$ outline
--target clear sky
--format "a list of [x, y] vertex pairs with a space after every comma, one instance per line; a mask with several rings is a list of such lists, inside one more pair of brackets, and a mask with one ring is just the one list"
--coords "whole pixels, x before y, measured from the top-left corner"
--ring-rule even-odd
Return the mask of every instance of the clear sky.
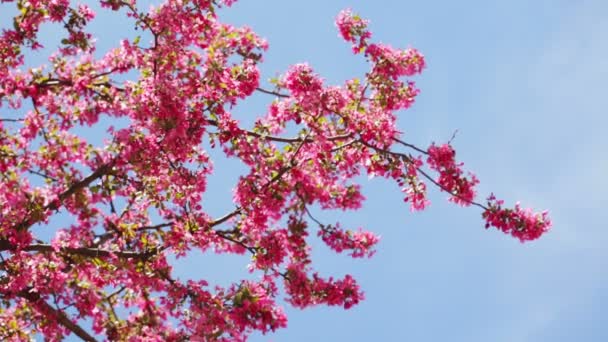
[[[242, 0], [220, 14], [228, 23], [246, 24], [271, 42], [263, 65], [264, 79], [277, 75], [293, 63], [307, 62], [332, 85], [365, 73], [367, 67], [360, 56], [353, 56], [348, 45], [339, 39], [332, 21], [341, 9], [349, 7], [370, 20], [375, 40], [401, 47], [414, 46], [426, 55], [428, 67], [416, 80], [422, 91], [412, 109], [401, 113], [400, 125], [407, 141], [426, 147], [432, 141], [445, 142], [458, 130], [454, 145], [459, 159], [482, 180], [477, 192], [483, 197], [491, 192], [511, 204], [520, 199], [523, 206], [550, 210], [554, 223], [553, 230], [536, 242], [524, 244], [497, 231], [484, 229], [479, 210], [472, 208], [463, 209], [445, 201], [446, 195], [431, 190], [432, 206], [422, 213], [410, 213], [396, 185], [378, 180], [364, 181], [365, 208], [358, 212], [318, 214], [329, 222], [340, 219], [347, 226], [368, 228], [383, 236], [375, 257], [362, 261], [331, 253], [320, 243], [313, 243], [315, 264], [323, 275], [354, 274], [367, 294], [365, 302], [350, 310], [320, 307], [302, 311], [285, 307], [289, 317], [288, 328], [271, 335], [253, 335], [252, 341], [480, 341], [513, 342], [542, 341], [608, 341], [608, 271], [608, 233], [607, 229], [608, 159], [606, 79], [608, 75], [608, 4], [605, 0], [403, 1], [310, 0], [306, 1]], [[176, 273], [182, 278], [202, 278], [221, 285], [247, 276], [246, 259], [195, 254], [176, 263]], [[218, 162], [205, 202], [211, 212], [218, 215], [231, 208], [231, 189], [238, 174], [238, 164]], [[123, 22], [113, 23], [104, 15], [95, 20], [100, 30], [100, 51], [116, 43], [128, 30]], [[239, 117], [248, 122], [260, 114], [272, 98], [258, 96], [237, 110]]]
[[366, 291], [367, 301], [347, 312], [337, 309], [289, 310], [289, 327], [273, 336], [254, 338], [260, 341], [506, 341], [608, 341], [608, 273], [607, 222], [608, 164], [606, 77], [608, 73], [608, 1], [540, 0], [480, 1], [262, 1], [242, 0], [224, 15], [232, 22], [249, 25], [271, 42], [264, 70], [271, 76], [293, 62], [307, 61], [332, 84], [365, 72], [365, 65], [339, 40], [332, 21], [339, 10], [348, 6], [370, 20], [376, 39], [399, 47], [415, 46], [427, 56], [428, 68], [417, 80], [422, 92], [413, 108], [400, 115], [406, 140], [423, 145], [433, 140], [446, 142], [458, 128], [455, 144], [460, 159], [480, 178], [479, 194], [485, 195], [492, 191], [509, 202], [521, 201], [523, 205], [550, 209], [554, 222], [553, 230], [538, 241], [524, 245], [496, 231], [485, 231], [477, 209], [462, 209], [444, 201], [446, 195], [434, 193], [432, 206], [425, 212], [411, 214], [394, 185], [374, 180], [366, 184], [367, 207], [361, 212], [335, 215], [353, 225], [363, 225], [381, 234], [383, 238], [376, 257], [361, 263], [320, 250], [315, 260], [324, 272], [355, 274]]

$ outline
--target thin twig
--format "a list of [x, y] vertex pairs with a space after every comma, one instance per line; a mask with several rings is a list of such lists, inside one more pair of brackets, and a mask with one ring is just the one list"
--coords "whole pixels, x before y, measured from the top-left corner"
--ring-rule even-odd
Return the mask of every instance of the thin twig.
[[218, 231], [217, 234], [219, 236], [222, 238], [232, 242], [239, 245], [249, 251], [250, 253], [255, 254], [256, 254], [257, 250], [257, 248], [246, 245], [244, 242], [233, 238], [223, 233]]
[[471, 204], [479, 207], [485, 210], [486, 210], [490, 209], [478, 202], [469, 200], [463, 197], [459, 194], [455, 194], [450, 192], [449, 189], [448, 189], [439, 183], [434, 179], [428, 175], [425, 171], [420, 168], [417, 168], [417, 171], [421, 174], [427, 179], [442, 190], [462, 200]]
[[[289, 138], [263, 134], [248, 130], [241, 129], [241, 133], [251, 136], [260, 138], [260, 139], [279, 142], [286, 143], [298, 143], [303, 141], [308, 142], [313, 142], [316, 141], [312, 138], [308, 138], [304, 139], [299, 137], [293, 137]], [[325, 138], [328, 141], [333, 141], [344, 140], [349, 138], [353, 136], [353, 133], [347, 133], [345, 134], [337, 135]], [[207, 122], [213, 126], [218, 127], [219, 125], [216, 120], [208, 119]]]
[[[488, 208], [482, 204], [475, 201], [469, 200], [463, 197], [459, 194], [455, 194], [450, 191], [445, 187], [439, 183], [429, 175], [421, 168], [417, 168], [418, 172], [435, 185], [442, 190], [466, 202], [484, 209], [488, 211]], [[392, 151], [374, 146], [364, 141], [359, 140], [360, 143], [368, 147], [380, 152], [402, 158], [406, 162], [411, 163], [414, 158], [410, 155], [406, 154]]]
[[256, 88], [257, 91], [270, 95], [272, 95], [283, 98], [288, 98], [292, 97], [290, 95], [281, 93], [274, 91], [267, 90], [260, 87]]
[[28, 172], [32, 174], [40, 176], [46, 179], [48, 179], [55, 182], [58, 182], [58, 179], [55, 178], [44, 173], [30, 169], [27, 169]]
[[406, 147], [411, 148], [417, 151], [426, 155], [428, 155], [428, 152], [412, 144], [407, 143], [397, 138], [393, 138], [394, 141]]
[[456, 129], [453, 133], [451, 138], [449, 139], [448, 144], [451, 144], [454, 139], [455, 139], [458, 132], [458, 129]]
[[319, 221], [319, 220], [314, 217], [306, 205], [304, 205], [304, 209], [307, 215], [312, 220], [318, 225], [322, 228], [326, 226]]

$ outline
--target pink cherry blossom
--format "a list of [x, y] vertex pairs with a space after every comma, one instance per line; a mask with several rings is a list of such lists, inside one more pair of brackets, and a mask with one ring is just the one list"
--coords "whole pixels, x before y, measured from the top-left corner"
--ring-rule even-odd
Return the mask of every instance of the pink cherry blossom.
[[486, 221], [486, 228], [494, 227], [517, 238], [522, 242], [534, 240], [538, 238], [543, 234], [548, 231], [551, 225], [551, 221], [548, 216], [548, 212], [544, 211], [540, 213], [536, 213], [529, 209], [525, 209], [521, 208], [518, 202], [513, 209], [507, 208], [503, 208], [504, 201], [498, 200], [492, 194], [488, 199], [488, 208], [481, 214]]
[[362, 18], [358, 15], [353, 13], [350, 9], [345, 9], [339, 13], [336, 19], [336, 26], [338, 27], [340, 35], [345, 41], [353, 43], [353, 53], [359, 53], [366, 47], [368, 38], [371, 38], [371, 32], [367, 30], [368, 20]]
[[478, 179], [472, 173], [469, 178], [463, 176], [462, 163], [456, 163], [455, 158], [455, 150], [448, 144], [437, 146], [433, 144], [428, 149], [429, 156], [427, 161], [430, 167], [440, 173], [438, 181], [443, 190], [451, 194], [450, 200], [458, 204], [465, 206], [471, 205], [475, 197], [475, 193], [474, 186], [479, 183]]

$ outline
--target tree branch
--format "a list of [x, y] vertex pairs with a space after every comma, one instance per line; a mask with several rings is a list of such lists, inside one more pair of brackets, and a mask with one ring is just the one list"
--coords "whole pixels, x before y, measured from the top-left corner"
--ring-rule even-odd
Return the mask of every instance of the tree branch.
[[238, 214], [242, 211], [242, 208], [241, 207], [237, 207], [236, 209], [229, 213], [215, 220], [210, 223], [210, 227], [213, 227], [221, 224], [227, 221]]
[[[306, 140], [303, 140], [298, 148], [288, 163], [289, 166], [287, 166], [280, 170], [275, 177], [274, 177], [267, 183], [262, 187], [262, 191], [275, 182], [286, 173], [291, 169], [298, 165], [293, 163], [295, 157], [299, 151], [301, 147]], [[238, 206], [236, 209], [213, 221], [209, 225], [210, 228], [221, 224], [227, 221], [238, 214], [242, 212], [243, 208]], [[330, 152], [336, 152], [340, 150], [348, 147], [356, 143], [358, 140], [352, 140], [348, 142], [339, 146], [334, 147]], [[303, 162], [313, 159], [311, 158], [307, 158]]]
[[43, 300], [39, 294], [23, 290], [17, 295], [40, 307], [41, 311], [44, 311], [48, 313], [60, 324], [68, 329], [83, 340], [89, 342], [97, 342], [97, 340], [80, 326], [73, 322], [71, 320], [65, 313], [54, 308], [44, 300]]
[[428, 152], [416, 146], [405, 142], [397, 138], [393, 138], [394, 141], [406, 147], [411, 148], [417, 151], [426, 155], [428, 155]]
[[37, 175], [46, 179], [56, 182], [58, 182], [58, 179], [57, 179], [42, 172], [37, 171], [32, 169], [27, 169], [28, 172], [32, 174]]
[[[77, 191], [87, 186], [97, 179], [101, 177], [111, 170], [111, 163], [109, 163], [101, 166], [90, 175], [79, 181], [70, 186], [65, 192], [61, 193], [58, 197], [59, 202], [61, 202], [72, 195]], [[47, 205], [46, 209], [54, 210], [58, 208], [60, 204], [55, 201]]]
[[[129, 259], [136, 259], [145, 260], [159, 253], [160, 249], [155, 249], [145, 252], [123, 251], [111, 251], [97, 248], [77, 247], [63, 247], [58, 250], [63, 253], [88, 257], [108, 257], [114, 255], [120, 258]], [[32, 244], [21, 249], [21, 250], [31, 252], [55, 252], [55, 248], [49, 244]], [[0, 252], [5, 251], [12, 251], [16, 250], [16, 247], [6, 240], [0, 240]]]
[[[45, 210], [55, 210], [59, 208], [61, 204], [64, 200], [72, 195], [82, 188], [86, 187], [94, 181], [110, 171], [112, 166], [110, 162], [101, 166], [90, 175], [83, 179], [71, 185], [67, 190], [62, 193], [58, 195], [57, 199], [51, 202], [43, 208]], [[21, 223], [13, 228], [18, 231], [26, 230], [36, 223], [43, 219], [41, 217], [37, 219], [27, 218]]]
[[274, 91], [270, 91], [259, 87], [255, 89], [258, 91], [269, 95], [274, 95], [278, 97], [285, 98], [289, 98], [292, 96], [285, 94]]
[[[267, 140], [285, 143], [312, 142], [316, 141], [312, 138], [298, 138], [300, 137], [288, 138], [275, 136], [263, 134], [248, 130], [242, 129], [241, 128], [241, 132], [247, 135]], [[337, 135], [325, 138], [326, 140], [331, 141], [345, 140], [353, 136], [353, 133], [347, 133], [345, 134]], [[213, 126], [218, 127], [218, 123], [216, 120], [208, 119], [207, 122]]]
[[[459, 194], [455, 194], [450, 191], [434, 179], [418, 166], [417, 171], [421, 174], [428, 180], [440, 189], [446, 192], [451, 195], [456, 197], [470, 204], [481, 208], [488, 211], [488, 208], [482, 204], [475, 201], [471, 201], [463, 197]], [[359, 140], [360, 143], [376, 151], [395, 156], [400, 158], [406, 162], [410, 163], [413, 158], [413, 156], [402, 153], [392, 151], [374, 146], [364, 141]]]

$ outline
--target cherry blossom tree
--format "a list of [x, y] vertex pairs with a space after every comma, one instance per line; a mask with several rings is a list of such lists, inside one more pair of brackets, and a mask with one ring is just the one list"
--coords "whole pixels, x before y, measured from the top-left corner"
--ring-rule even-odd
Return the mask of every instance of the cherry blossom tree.
[[[536, 213], [517, 204], [511, 209], [491, 194], [486, 201], [476, 202], [476, 176], [464, 170], [449, 142], [420, 148], [406, 141], [396, 125], [396, 115], [412, 105], [419, 91], [409, 77], [424, 71], [425, 57], [415, 49], [400, 49], [374, 42], [366, 20], [346, 9], [335, 20], [340, 37], [352, 46], [353, 58], [364, 58], [370, 66], [364, 77], [350, 79], [340, 85], [329, 85], [307, 64], [295, 64], [276, 79], [262, 82], [258, 68], [268, 43], [249, 29], [220, 23], [216, 9], [233, 4], [234, 0], [169, 0], [147, 12], [138, 8], [135, 0], [100, 0], [102, 10], [129, 17], [143, 38], [124, 40], [103, 56], [95, 58], [95, 41], [86, 26], [96, 15], [88, 6], [64, 0], [1, 0], [3, 7], [17, 7], [12, 27], [3, 29], [0, 42], [0, 338], [14, 342], [40, 336], [56, 341], [73, 334], [84, 340], [174, 341], [191, 340], [244, 340], [254, 331], [265, 333], [287, 326], [280, 300], [301, 309], [319, 304], [349, 308], [363, 300], [363, 293], [352, 276], [336, 278], [316, 272], [310, 257], [309, 238], [319, 238], [332, 250], [356, 258], [371, 257], [379, 240], [373, 233], [317, 220], [314, 210], [359, 210], [365, 201], [360, 188], [361, 174], [394, 180], [411, 210], [423, 210], [428, 205], [427, 186], [447, 193], [449, 200], [463, 207], [474, 206], [479, 208], [486, 228], [493, 227], [524, 242], [540, 237], [551, 225], [546, 212]], [[210, 287], [207, 282], [175, 278], [169, 259], [187, 257], [192, 250], [250, 255], [249, 269], [259, 277], [223, 287]], [[213, 218], [202, 204], [213, 167], [209, 149], [243, 163], [247, 170], [233, 187], [233, 210]], [[61, 24], [63, 36], [48, 65], [22, 70], [26, 53], [44, 46], [38, 35], [43, 24]], [[267, 111], [248, 128], [231, 115], [232, 110], [257, 91], [269, 97]], [[110, 117], [127, 123], [108, 128], [105, 144], [94, 144], [80, 131]], [[45, 240], [38, 232], [43, 231], [52, 238]]]

